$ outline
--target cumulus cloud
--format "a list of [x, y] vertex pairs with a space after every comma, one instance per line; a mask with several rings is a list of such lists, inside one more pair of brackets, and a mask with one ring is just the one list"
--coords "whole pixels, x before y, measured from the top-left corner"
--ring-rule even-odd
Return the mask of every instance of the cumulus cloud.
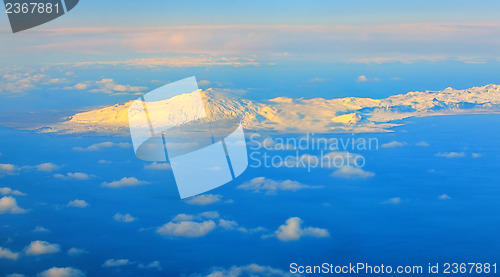
[[17, 190], [14, 190], [8, 187], [3, 187], [1, 188], [0, 189], [0, 194], [3, 195], [7, 195], [22, 196], [26, 196], [26, 194]]
[[285, 224], [280, 226], [274, 233], [277, 238], [282, 241], [296, 241], [304, 237], [309, 237], [322, 238], [330, 236], [328, 230], [314, 227], [308, 227], [302, 228], [302, 220], [298, 217], [292, 217], [287, 219]]
[[335, 177], [347, 179], [352, 178], [367, 178], [374, 177], [375, 173], [363, 170], [364, 169], [356, 167], [348, 166], [343, 166], [332, 173], [332, 176]]
[[58, 252], [61, 250], [59, 244], [54, 244], [44, 241], [37, 240], [30, 243], [30, 244], [25, 250], [25, 254], [33, 256], [40, 255], [53, 254]]
[[461, 158], [466, 156], [467, 155], [463, 152], [440, 152], [434, 155], [437, 157], [452, 158]]
[[138, 266], [138, 268], [143, 269], [155, 269], [159, 271], [163, 270], [163, 269], [161, 265], [160, 261], [154, 261], [148, 264], [139, 263]]
[[381, 80], [378, 78], [369, 78], [364, 75], [360, 75], [357, 79], [357, 82], [377, 82]]
[[7, 69], [7, 71], [5, 66], [0, 72], [0, 93], [4, 92], [11, 93], [23, 93], [27, 91], [38, 89], [42, 85], [51, 85], [66, 82], [67, 80], [63, 78], [53, 78], [39, 70], [23, 67], [12, 67]]
[[118, 222], [121, 222], [128, 223], [132, 222], [136, 220], [136, 218], [127, 213], [128, 214], [124, 214], [116, 213], [113, 217], [114, 220]]
[[117, 143], [110, 142], [108, 141], [109, 142], [104, 142], [93, 144], [87, 147], [73, 147], [73, 150], [80, 151], [85, 151], [89, 152], [98, 151], [105, 149], [116, 147], [123, 148], [128, 148], [132, 146], [130, 145], [132, 144], [123, 142]]
[[37, 277], [84, 277], [87, 275], [78, 269], [73, 268], [69, 267], [60, 268], [56, 267], [53, 267], [49, 269], [38, 274]]
[[312, 186], [304, 184], [291, 180], [277, 181], [263, 177], [257, 177], [236, 187], [239, 189], [251, 191], [256, 193], [263, 192], [267, 194], [274, 194], [278, 191], [296, 191], [306, 189], [319, 188], [316, 186]]
[[216, 268], [212, 269], [209, 273], [203, 276], [210, 277], [241, 277], [248, 276], [271, 277], [290, 277], [298, 275], [293, 275], [280, 269], [276, 269], [268, 266], [263, 266], [256, 264], [252, 264], [244, 266], [233, 266], [229, 268]]
[[57, 179], [66, 180], [86, 180], [90, 179], [91, 176], [85, 173], [78, 172], [72, 173], [73, 172], [68, 172], [66, 175], [62, 174], [54, 174], [53, 177]]
[[110, 182], [111, 183], [103, 182], [102, 185], [103, 187], [116, 188], [124, 187], [137, 186], [147, 184], [149, 184], [149, 182], [138, 180], [137, 178], [133, 177], [125, 177], [119, 180]]
[[76, 200], [69, 201], [67, 204], [68, 207], [83, 208], [85, 208], [89, 206], [89, 204], [84, 200], [74, 199]]
[[5, 196], [1, 198], [0, 199], [0, 214], [8, 214], [6, 213], [13, 214], [18, 214], [25, 213], [28, 211], [18, 206], [16, 199], [11, 196]]
[[121, 84], [117, 83], [114, 79], [107, 78], [97, 81], [89, 81], [78, 83], [71, 87], [67, 87], [64, 89], [69, 89], [82, 90], [87, 91], [93, 93], [101, 93], [117, 95], [124, 94], [137, 94], [148, 89], [147, 87], [126, 85]]
[[127, 259], [108, 259], [103, 263], [102, 267], [119, 267], [128, 265], [133, 264]]
[[49, 233], [50, 231], [49, 229], [45, 228], [42, 226], [36, 226], [32, 231], [32, 232], [41, 233]]
[[57, 165], [53, 163], [48, 162], [50, 163], [43, 163], [35, 166], [36, 170], [46, 172], [51, 172], [60, 169], [60, 166]]
[[439, 196], [439, 199], [442, 200], [448, 200], [452, 198], [450, 196], [446, 194], [443, 194]]
[[204, 236], [214, 230], [216, 226], [215, 222], [211, 220], [201, 222], [189, 221], [173, 222], [169, 222], [157, 229], [157, 233], [166, 236], [174, 236], [191, 238], [195, 238]]
[[405, 146], [406, 144], [405, 142], [391, 141], [393, 142], [386, 143], [381, 145], [382, 148], [392, 148]]
[[12, 175], [10, 174], [15, 174], [16, 172], [20, 170], [21, 169], [17, 166], [12, 164], [8, 164], [0, 163], [0, 176], [3, 174]]
[[71, 248], [67, 251], [67, 255], [74, 256], [78, 256], [83, 254], [87, 254], [91, 253], [83, 249], [73, 247]]
[[0, 259], [4, 259], [17, 260], [19, 256], [19, 253], [14, 252], [9, 249], [1, 247], [0, 248]]
[[144, 166], [145, 169], [156, 170], [171, 170], [171, 165], [168, 163], [160, 163], [154, 162], [152, 163]]
[[402, 203], [402, 199], [399, 197], [393, 197], [395, 198], [391, 198], [385, 201], [381, 202], [381, 204], [392, 204], [396, 205]]
[[205, 194], [201, 195], [195, 196], [185, 200], [186, 203], [192, 205], [207, 205], [219, 202], [221, 201], [223, 197], [220, 195], [208, 194]]

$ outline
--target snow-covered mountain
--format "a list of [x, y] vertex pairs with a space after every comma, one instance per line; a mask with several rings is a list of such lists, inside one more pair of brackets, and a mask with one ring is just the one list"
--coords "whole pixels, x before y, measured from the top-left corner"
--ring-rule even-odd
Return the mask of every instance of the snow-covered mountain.
[[[229, 96], [214, 89], [210, 89], [201, 92], [207, 114], [213, 118], [221, 118], [228, 115], [240, 117], [246, 129], [275, 131], [288, 133], [307, 132], [307, 131], [320, 133], [331, 132], [385, 132], [398, 125], [393, 121], [410, 117], [468, 113], [495, 113], [500, 112], [500, 85], [487, 85], [463, 90], [457, 90], [450, 88], [440, 91], [410, 92], [381, 99], [362, 98], [352, 97], [336, 99], [325, 99], [321, 98], [307, 99], [294, 99], [286, 97], [280, 97], [260, 102]], [[76, 114], [65, 121], [39, 130], [44, 132], [77, 133], [128, 134], [128, 110], [133, 101], [125, 103]], [[186, 94], [156, 103], [162, 110], [162, 116], [153, 120], [159, 120], [162, 125], [175, 125], [186, 121], [202, 111], [189, 109], [178, 109], [191, 101], [192, 95]]]

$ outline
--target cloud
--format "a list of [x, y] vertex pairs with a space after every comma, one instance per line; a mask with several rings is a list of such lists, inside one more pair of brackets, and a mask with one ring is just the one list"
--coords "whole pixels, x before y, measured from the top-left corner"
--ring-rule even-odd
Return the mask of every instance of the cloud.
[[322, 238], [330, 236], [329, 232], [325, 229], [310, 227], [302, 228], [301, 223], [302, 225], [302, 220], [298, 217], [292, 217], [287, 219], [285, 224], [280, 226], [274, 233], [277, 238], [282, 241], [296, 241], [304, 237], [309, 237]]
[[472, 157], [474, 158], [478, 158], [482, 157], [482, 154], [480, 153], [472, 153]]
[[36, 226], [32, 231], [32, 232], [41, 233], [49, 233], [50, 231], [50, 230], [45, 228], [42, 226]]
[[360, 75], [357, 79], [357, 82], [377, 82], [381, 80], [378, 78], [369, 78], [364, 75]]
[[267, 194], [274, 194], [278, 191], [296, 191], [304, 189], [309, 189], [320, 188], [316, 186], [312, 186], [304, 184], [291, 180], [277, 181], [263, 177], [257, 177], [236, 187], [239, 189], [251, 191], [255, 193], [264, 192]]
[[51, 172], [60, 169], [60, 166], [57, 165], [53, 163], [48, 162], [50, 163], [43, 163], [35, 166], [36, 170], [46, 172]]
[[32, 68], [22, 67], [14, 67], [6, 69], [5, 67], [0, 69], [0, 93], [4, 92], [11, 93], [23, 93], [32, 90], [39, 89], [40, 85], [51, 85], [68, 81], [63, 78], [52, 78], [48, 75], [38, 70]]
[[25, 250], [26, 254], [29, 255], [33, 256], [40, 255], [52, 254], [60, 252], [60, 245], [58, 244], [52, 244], [48, 242], [44, 241], [37, 240], [30, 243], [30, 244]]
[[437, 157], [452, 158], [459, 158], [464, 157], [467, 155], [463, 152], [440, 152], [434, 155]]
[[393, 197], [395, 198], [391, 198], [385, 201], [381, 202], [381, 204], [392, 204], [396, 205], [402, 203], [402, 199], [399, 197]]
[[102, 159], [98, 161], [98, 164], [111, 164], [112, 162], [108, 160], [106, 160]]
[[103, 188], [104, 187], [115, 188], [125, 187], [136, 186], [147, 184], [149, 184], [149, 182], [138, 180], [137, 178], [133, 177], [125, 177], [117, 181], [113, 181], [109, 183], [105, 182], [102, 183]]
[[27, 277], [25, 275], [16, 273], [12, 273], [14, 274], [9, 274], [5, 276], [7, 277]]
[[195, 196], [185, 200], [186, 203], [192, 205], [207, 205], [219, 202], [221, 201], [223, 197], [221, 195], [207, 194], [203, 194], [205, 195], [201, 195]]
[[349, 179], [350, 178], [367, 178], [374, 177], [375, 173], [363, 170], [363, 169], [357, 167], [347, 166], [343, 166], [331, 174], [331, 176], [339, 178]]
[[87, 147], [73, 147], [73, 150], [80, 151], [87, 151], [89, 152], [98, 151], [109, 148], [115, 147], [124, 148], [128, 148], [132, 146], [130, 145], [132, 144], [123, 142], [117, 143], [110, 142], [108, 141], [109, 142], [104, 142], [93, 144]]
[[406, 144], [405, 142], [391, 141], [393, 142], [386, 143], [381, 145], [382, 148], [392, 148], [405, 146]]
[[38, 274], [37, 277], [85, 277], [86, 275], [81, 271], [77, 269], [69, 267], [60, 268], [56, 267], [53, 267], [49, 269]]
[[439, 196], [439, 199], [442, 200], [448, 200], [452, 198], [450, 196], [446, 194], [443, 194]]
[[15, 165], [11, 164], [6, 164], [0, 163], [0, 175], [3, 174], [7, 174], [9, 175], [14, 174], [21, 169]]
[[424, 141], [419, 141], [421, 142], [417, 142], [415, 145], [417, 146], [426, 147], [430, 146], [430, 144]]
[[211, 84], [211, 82], [207, 80], [201, 80], [199, 81], [198, 82], [198, 86], [210, 86]]
[[144, 166], [145, 169], [156, 170], [171, 170], [171, 165], [168, 163], [160, 163], [154, 162], [152, 163]]
[[0, 199], [0, 214], [8, 214], [6, 213], [13, 214], [20, 214], [25, 213], [28, 211], [27, 210], [20, 208], [17, 203], [16, 199], [10, 196], [5, 196], [1, 198]]
[[0, 259], [4, 259], [17, 260], [19, 256], [19, 253], [12, 252], [10, 249], [0, 247]]
[[159, 271], [163, 270], [162, 266], [161, 268], [161, 264], [160, 261], [154, 261], [148, 264], [144, 264], [142, 263], [138, 264], [138, 268], [143, 269], [156, 269]]
[[78, 256], [83, 254], [87, 254], [91, 253], [83, 249], [73, 247], [71, 248], [67, 251], [67, 255], [74, 256]]
[[331, 79], [325, 78], [316, 77], [311, 79], [307, 82], [315, 83], [322, 82], [326, 82], [331, 81]]
[[215, 222], [211, 220], [200, 222], [189, 221], [173, 222], [169, 222], [157, 229], [157, 233], [166, 236], [174, 236], [191, 238], [195, 238], [204, 236], [214, 230], [216, 226]]
[[107, 267], [105, 268], [114, 267], [119, 267], [128, 265], [133, 264], [127, 259], [108, 259], [110, 260], [106, 260], [103, 264], [102, 267]]
[[67, 87], [64, 89], [73, 90], [71, 89], [78, 90], [82, 90], [87, 91], [93, 93], [101, 93], [117, 95], [124, 94], [137, 94], [142, 92], [148, 89], [147, 87], [135, 86], [118, 84], [115, 80], [111, 79], [103, 79], [98, 81], [89, 81], [78, 83], [71, 87]]
[[276, 269], [268, 266], [263, 266], [256, 264], [252, 264], [244, 266], [233, 266], [229, 268], [216, 268], [212, 269], [209, 273], [202, 276], [211, 277], [243, 277], [248, 276], [271, 277], [290, 277], [298, 275], [293, 275], [280, 269]]
[[68, 172], [66, 175], [62, 174], [54, 174], [53, 177], [57, 179], [68, 180], [86, 180], [90, 179], [91, 176], [85, 173], [78, 172], [72, 173], [73, 172]]
[[116, 213], [113, 217], [114, 220], [118, 222], [121, 222], [128, 223], [132, 222], [136, 220], [136, 218], [135, 218], [129, 214], [124, 214]]
[[84, 200], [80, 200], [76, 199], [67, 203], [67, 206], [70, 207], [81, 208], [85, 208], [89, 206], [89, 204]]
[[3, 187], [1, 188], [0, 189], [0, 194], [3, 195], [7, 195], [22, 196], [26, 196], [26, 194], [17, 190], [14, 190], [8, 187]]

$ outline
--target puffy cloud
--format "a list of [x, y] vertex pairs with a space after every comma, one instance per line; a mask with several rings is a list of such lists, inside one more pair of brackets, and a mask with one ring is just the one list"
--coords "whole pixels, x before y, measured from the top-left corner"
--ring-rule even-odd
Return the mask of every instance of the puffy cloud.
[[322, 238], [330, 236], [328, 230], [314, 227], [310, 227], [302, 228], [301, 223], [302, 225], [302, 220], [298, 217], [292, 217], [287, 219], [285, 224], [280, 226], [274, 233], [277, 238], [282, 241], [295, 241], [300, 239], [303, 237], [309, 237]]
[[237, 187], [239, 189], [251, 191], [256, 193], [265, 191], [268, 194], [274, 194], [278, 191], [297, 191], [302, 189], [306, 189], [319, 188], [317, 187], [308, 185], [297, 182], [291, 180], [277, 181], [263, 177], [257, 177], [247, 182], [242, 184]]
[[125, 187], [136, 186], [140, 185], [149, 184], [149, 182], [138, 180], [137, 178], [133, 177], [125, 177], [117, 181], [113, 181], [109, 183], [105, 182], [102, 183], [103, 188], [104, 187], [115, 188]]
[[73, 150], [80, 151], [87, 151], [89, 152], [98, 151], [109, 148], [115, 147], [124, 148], [128, 148], [132, 146], [130, 145], [132, 144], [123, 142], [117, 143], [110, 142], [108, 141], [109, 142], [104, 142], [93, 144], [87, 147], [73, 147]]
[[136, 218], [135, 218], [129, 214], [124, 214], [116, 213], [113, 217], [114, 220], [118, 222], [121, 222], [128, 223], [132, 222], [136, 220]]
[[335, 177], [347, 179], [352, 178], [369, 178], [375, 176], [375, 173], [363, 170], [363, 169], [357, 167], [347, 166], [343, 166], [332, 173], [332, 176]]
[[108, 259], [110, 260], [106, 260], [102, 266], [103, 267], [119, 267], [128, 265], [133, 264], [127, 259]]
[[61, 174], [54, 174], [53, 177], [57, 179], [68, 180], [86, 180], [90, 179], [91, 176], [85, 173], [78, 172], [72, 173], [73, 172], [69, 172], [65, 175]]
[[161, 268], [161, 263], [158, 261], [154, 261], [148, 264], [144, 264], [142, 263], [138, 264], [138, 268], [143, 269], [157, 269], [159, 271], [163, 270], [162, 266]]
[[393, 142], [386, 143], [381, 145], [382, 148], [392, 148], [405, 146], [406, 144], [405, 142], [391, 141]]
[[204, 236], [214, 230], [216, 226], [215, 222], [211, 220], [200, 222], [189, 221], [173, 222], [169, 222], [157, 229], [157, 233], [167, 236], [175, 236], [191, 238], [195, 238]]
[[25, 250], [26, 254], [29, 255], [35, 256], [36, 255], [40, 255], [51, 254], [56, 253], [60, 251], [60, 245], [58, 244], [52, 244], [48, 242], [44, 241], [37, 240], [30, 243], [30, 244]]
[[85, 208], [89, 206], [89, 204], [84, 200], [74, 199], [76, 200], [69, 201], [67, 204], [68, 207], [83, 208]]
[[234, 230], [238, 225], [239, 224], [235, 221], [230, 220], [220, 219], [219, 222], [219, 226], [224, 229], [229, 230]]
[[369, 78], [364, 75], [360, 75], [357, 79], [357, 82], [377, 82], [381, 80], [378, 78]]
[[427, 147], [431, 145], [425, 141], [421, 141], [419, 142], [418, 142], [415, 144], [416, 146]]
[[26, 194], [21, 192], [17, 190], [14, 190], [8, 187], [2, 187], [4, 188], [0, 188], [0, 194], [3, 195], [7, 195], [22, 196], [26, 196]]
[[[4, 92], [13, 93], [22, 93], [39, 88], [40, 85], [48, 85], [60, 83], [67, 81], [63, 78], [51, 78], [49, 75], [45, 74], [39, 70], [23, 67], [11, 67], [6, 70], [6, 72], [0, 72], [0, 93]], [[1, 71], [5, 71], [5, 67], [0, 70]]]
[[135, 86], [119, 84], [113, 79], [106, 78], [98, 81], [89, 81], [78, 83], [71, 87], [66, 87], [66, 89], [70, 89], [83, 90], [94, 93], [101, 93], [117, 95], [123, 94], [127, 94], [131, 93], [133, 94], [137, 94], [148, 89], [147, 87]]
[[395, 198], [391, 198], [385, 201], [381, 202], [381, 204], [392, 204], [396, 205], [402, 203], [402, 199], [399, 197], [393, 197]]
[[50, 231], [49, 229], [45, 228], [42, 226], [36, 226], [32, 231], [32, 232], [41, 233], [49, 233]]
[[84, 277], [87, 275], [86, 274], [79, 270], [74, 268], [68, 267], [61, 268], [55, 267], [53, 267], [49, 269], [38, 274], [37, 277]]
[[14, 174], [18, 171], [21, 169], [15, 165], [11, 164], [8, 164], [0, 163], [0, 174]]
[[168, 163], [160, 163], [154, 162], [152, 163], [144, 166], [145, 169], [156, 170], [171, 170], [171, 165]]
[[442, 200], [448, 200], [452, 198], [450, 196], [446, 194], [443, 194], [439, 196], [439, 199]]
[[437, 157], [452, 158], [459, 158], [464, 157], [467, 155], [463, 152], [440, 152], [434, 155]]
[[184, 201], [188, 204], [193, 205], [207, 205], [219, 202], [221, 201], [223, 197], [221, 195], [207, 194], [203, 194], [205, 195], [200, 195], [192, 197]]
[[472, 157], [474, 158], [478, 158], [482, 157], [482, 154], [478, 153], [472, 153]]
[[0, 247], [0, 259], [4, 259], [17, 260], [19, 256], [19, 253], [14, 252], [9, 249]]
[[71, 248], [67, 251], [67, 253], [68, 255], [73, 256], [78, 256], [83, 254], [87, 254], [91, 253], [83, 249], [73, 247]]
[[17, 203], [16, 199], [10, 196], [5, 196], [1, 198], [0, 199], [0, 214], [4, 214], [8, 213], [13, 214], [18, 214], [25, 213], [28, 211], [27, 210], [20, 208]]
[[53, 163], [48, 162], [50, 163], [43, 163], [35, 166], [36, 170], [46, 172], [51, 172], [60, 169], [60, 166], [57, 165]]
[[251, 264], [244, 266], [233, 266], [227, 269], [223, 268], [216, 268], [212, 269], [209, 273], [203, 276], [210, 277], [244, 277], [248, 276], [271, 277], [290, 277], [298, 275], [293, 275], [280, 269], [276, 269], [268, 266], [263, 266], [256, 264]]

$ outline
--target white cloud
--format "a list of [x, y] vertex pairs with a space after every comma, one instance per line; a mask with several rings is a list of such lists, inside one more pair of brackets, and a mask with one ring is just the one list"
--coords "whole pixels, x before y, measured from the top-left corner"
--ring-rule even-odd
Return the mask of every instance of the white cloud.
[[17, 260], [19, 256], [19, 253], [14, 252], [9, 249], [1, 247], [0, 248], [0, 259], [4, 259]]
[[108, 164], [113, 163], [111, 161], [102, 159], [97, 162], [100, 164]]
[[347, 166], [343, 166], [332, 173], [332, 176], [335, 177], [348, 179], [351, 178], [367, 178], [374, 177], [375, 173], [363, 170], [363, 169], [355, 167]]
[[382, 148], [392, 148], [405, 146], [406, 144], [405, 142], [391, 141], [393, 142], [386, 143], [381, 145]]
[[26, 254], [34, 256], [37, 255], [53, 254], [58, 252], [61, 250], [59, 244], [52, 244], [48, 242], [44, 241], [37, 240], [30, 243], [30, 244], [25, 250]]
[[35, 166], [36, 170], [46, 172], [51, 172], [60, 169], [60, 166], [57, 165], [53, 163], [48, 162], [50, 163], [43, 163]]
[[81, 271], [77, 269], [69, 267], [60, 268], [56, 267], [51, 268], [36, 275], [39, 277], [85, 277], [86, 275]]
[[65, 175], [61, 174], [54, 174], [53, 177], [57, 179], [68, 180], [86, 180], [90, 179], [91, 176], [85, 173], [78, 172], [72, 173], [73, 172], [69, 172]]
[[391, 198], [385, 201], [381, 202], [381, 204], [392, 204], [396, 205], [402, 203], [402, 199], [399, 197], [393, 197], [395, 198]]
[[220, 219], [219, 222], [219, 227], [220, 227], [227, 230], [234, 230], [238, 225], [239, 224], [235, 221], [230, 220]]
[[161, 268], [161, 264], [160, 261], [154, 261], [148, 264], [144, 264], [142, 263], [138, 264], [138, 268], [143, 269], [156, 269], [159, 271], [163, 270], [162, 266]]
[[221, 195], [207, 194], [203, 194], [205, 195], [201, 195], [195, 196], [185, 200], [186, 203], [192, 205], [207, 205], [219, 202], [221, 201], [223, 197]]
[[8, 164], [0, 163], [0, 174], [13, 174], [20, 170], [17, 166], [12, 164]]
[[102, 266], [103, 267], [119, 267], [128, 265], [133, 264], [127, 259], [108, 259], [110, 260], [106, 260]]
[[463, 152], [440, 152], [435, 155], [436, 157], [453, 158], [459, 158], [464, 157], [467, 155]]
[[89, 152], [98, 151], [109, 148], [115, 147], [124, 148], [128, 148], [132, 146], [130, 145], [132, 144], [123, 142], [117, 143], [110, 142], [108, 141], [109, 142], [104, 142], [93, 144], [87, 147], [73, 147], [73, 150], [80, 151], [87, 151]]
[[171, 165], [168, 163], [160, 163], [154, 162], [152, 163], [144, 166], [145, 169], [156, 170], [171, 170]]
[[452, 198], [450, 196], [446, 194], [443, 194], [439, 196], [439, 199], [442, 200], [448, 200]]
[[314, 227], [310, 227], [302, 228], [301, 223], [302, 225], [302, 220], [298, 217], [292, 217], [287, 219], [285, 224], [280, 226], [274, 233], [277, 238], [282, 241], [295, 241], [300, 239], [303, 237], [309, 237], [322, 238], [330, 236], [328, 230]]
[[256, 193], [265, 191], [267, 195], [268, 194], [274, 194], [278, 191], [297, 191], [302, 189], [306, 189], [319, 188], [317, 187], [304, 184], [291, 180], [277, 181], [263, 177], [257, 177], [236, 187], [239, 189], [251, 191]]
[[93, 93], [101, 93], [117, 95], [123, 94], [127, 94], [131, 93], [133, 94], [137, 94], [148, 89], [147, 87], [124, 85], [118, 83], [113, 79], [106, 78], [98, 81], [89, 81], [78, 83], [71, 87], [67, 87], [64, 89], [69, 89], [82, 90], [87, 91]]
[[116, 213], [113, 217], [114, 220], [118, 222], [121, 222], [128, 223], [132, 222], [136, 220], [136, 218], [135, 218], [129, 214], [124, 214]]
[[480, 153], [472, 153], [472, 157], [474, 158], [478, 158], [482, 157], [482, 154]]
[[169, 222], [157, 229], [157, 233], [167, 236], [175, 236], [191, 238], [195, 238], [204, 236], [214, 230], [216, 226], [215, 222], [211, 220], [200, 222], [189, 221], [173, 222]]
[[71, 248], [67, 251], [67, 255], [74, 256], [78, 256], [83, 254], [87, 254], [91, 253], [83, 249], [73, 247]]
[[208, 277], [244, 277], [248, 276], [271, 277], [290, 277], [298, 275], [293, 275], [280, 269], [276, 269], [268, 266], [263, 266], [256, 264], [252, 264], [244, 266], [233, 266], [229, 268], [215, 268], [205, 276]]
[[419, 142], [418, 142], [415, 144], [416, 146], [427, 147], [431, 145], [425, 141], [421, 141]]
[[89, 204], [84, 200], [74, 199], [76, 200], [69, 201], [67, 204], [68, 207], [83, 208], [85, 208], [89, 206]]
[[357, 79], [357, 82], [377, 82], [381, 80], [378, 78], [369, 78], [364, 75], [360, 75]]
[[0, 188], [0, 194], [3, 195], [7, 195], [22, 196], [26, 196], [26, 194], [17, 190], [14, 190], [8, 187], [2, 187], [4, 188]]
[[198, 86], [210, 86], [211, 84], [211, 82], [207, 80], [201, 80], [199, 81], [198, 82]]
[[117, 181], [113, 181], [109, 183], [105, 182], [102, 183], [103, 188], [104, 187], [115, 188], [125, 187], [136, 186], [147, 184], [149, 184], [149, 182], [138, 180], [137, 178], [133, 177], [125, 177]]
[[32, 232], [41, 233], [49, 233], [50, 231], [49, 229], [45, 228], [42, 226], [36, 226], [32, 231]]
[[325, 78], [316, 77], [311, 79], [308, 81], [314, 83], [321, 82], [326, 82], [331, 81], [331, 79]]
[[17, 203], [16, 199], [10, 196], [5, 196], [1, 198], [0, 199], [0, 214], [4, 214], [8, 213], [13, 214], [18, 214], [25, 213], [28, 211], [27, 210], [20, 208]]

